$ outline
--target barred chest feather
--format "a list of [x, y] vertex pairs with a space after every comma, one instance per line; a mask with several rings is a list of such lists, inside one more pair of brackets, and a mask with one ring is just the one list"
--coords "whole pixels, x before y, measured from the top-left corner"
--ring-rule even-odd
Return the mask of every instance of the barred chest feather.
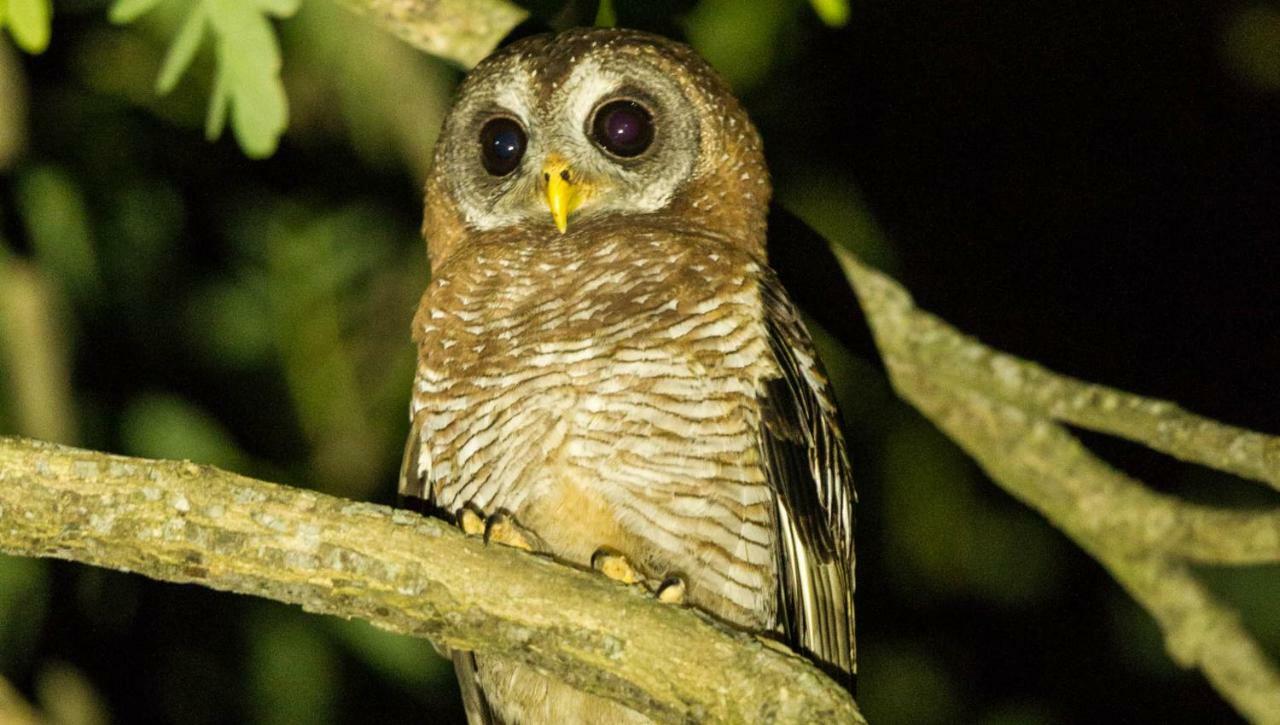
[[412, 411], [422, 430], [422, 465], [436, 505], [454, 513], [468, 502], [488, 513], [504, 508], [545, 540], [556, 556], [585, 565], [601, 545], [619, 549], [652, 578], [679, 572], [688, 579], [688, 602], [742, 625], [766, 629], [776, 624], [773, 503], [757, 449], [760, 380], [774, 370], [762, 316], [756, 261], [742, 251], [699, 235], [598, 230], [561, 236], [540, 247], [480, 242], [451, 256], [432, 281], [415, 324], [423, 362], [416, 381]]

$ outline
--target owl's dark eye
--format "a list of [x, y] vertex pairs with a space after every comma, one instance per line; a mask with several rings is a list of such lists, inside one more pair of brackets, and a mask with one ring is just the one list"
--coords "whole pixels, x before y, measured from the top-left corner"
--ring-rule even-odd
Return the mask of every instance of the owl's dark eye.
[[606, 151], [617, 156], [628, 158], [637, 156], [649, 148], [654, 136], [654, 128], [651, 114], [645, 107], [634, 101], [623, 99], [609, 102], [596, 111], [592, 125], [592, 134], [595, 141]]
[[497, 117], [486, 122], [482, 128], [480, 135], [482, 162], [487, 172], [495, 176], [504, 176], [512, 172], [519, 164], [524, 154], [527, 144], [527, 136], [518, 122], [508, 117]]

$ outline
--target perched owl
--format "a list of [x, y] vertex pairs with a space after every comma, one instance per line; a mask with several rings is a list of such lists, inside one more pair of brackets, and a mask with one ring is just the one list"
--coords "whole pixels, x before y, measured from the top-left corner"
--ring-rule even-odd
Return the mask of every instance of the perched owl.
[[[780, 639], [851, 687], [855, 669], [853, 487], [831, 392], [799, 315], [767, 264], [765, 253], [770, 184], [758, 133], [723, 81], [687, 46], [638, 31], [583, 29], [521, 40], [484, 61], [463, 81], [439, 139], [427, 186], [424, 227], [433, 274], [413, 324], [419, 355], [400, 493], [425, 500], [474, 535], [540, 552], [649, 587], [660, 600], [695, 606], [733, 625]], [[639, 713], [567, 686], [517, 662], [456, 651], [453, 655], [471, 723], [645, 722]]]

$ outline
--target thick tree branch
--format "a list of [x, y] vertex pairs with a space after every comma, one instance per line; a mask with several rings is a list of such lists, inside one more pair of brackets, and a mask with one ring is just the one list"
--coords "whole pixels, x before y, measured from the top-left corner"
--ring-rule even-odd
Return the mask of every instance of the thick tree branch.
[[502, 0], [340, 0], [344, 5], [356, 12], [367, 15], [401, 39], [426, 52], [454, 62], [464, 68], [471, 68], [492, 51], [505, 36], [527, 17], [527, 12], [513, 3]]
[[1041, 513], [1102, 563], [1162, 627], [1171, 656], [1182, 666], [1200, 668], [1221, 694], [1252, 722], [1280, 723], [1280, 674], [1230, 608], [1215, 599], [1185, 562], [1236, 563], [1275, 561], [1280, 550], [1280, 510], [1241, 512], [1201, 506], [1152, 492], [1094, 456], [1054, 418], [1129, 437], [1183, 458], [1268, 480], [1268, 454], [1280, 448], [1275, 438], [1199, 419], [1170, 405], [1060, 377], [1034, 364], [994, 351], [915, 307], [908, 293], [896, 282], [836, 250], [864, 308], [896, 389], [975, 459], [1000, 486]]
[[612, 697], [667, 722], [862, 722], [855, 704], [842, 689], [804, 659], [782, 653], [687, 610], [658, 603], [651, 596], [543, 558], [465, 538], [450, 525], [414, 514], [272, 484], [190, 463], [128, 458], [15, 438], [0, 438], [0, 551], [21, 556], [50, 556], [302, 605], [304, 610], [366, 620], [394, 632], [430, 638], [443, 645], [519, 658], [590, 692]]

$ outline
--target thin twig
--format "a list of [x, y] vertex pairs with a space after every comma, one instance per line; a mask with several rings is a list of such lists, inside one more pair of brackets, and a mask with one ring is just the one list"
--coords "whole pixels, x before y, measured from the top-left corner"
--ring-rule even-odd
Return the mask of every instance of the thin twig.
[[[893, 315], [895, 321], [877, 326], [877, 336], [897, 354], [928, 370], [931, 379], [979, 389], [1023, 409], [1094, 431], [1116, 435], [1185, 461], [1197, 463], [1270, 485], [1280, 491], [1280, 438], [1222, 423], [1187, 412], [1172, 402], [1147, 398], [1051, 372], [1039, 364], [994, 350], [959, 332], [934, 315], [914, 307], [904, 289], [891, 290], [864, 267], [863, 286], [886, 301], [881, 314]], [[909, 321], [901, 316], [909, 311]]]

